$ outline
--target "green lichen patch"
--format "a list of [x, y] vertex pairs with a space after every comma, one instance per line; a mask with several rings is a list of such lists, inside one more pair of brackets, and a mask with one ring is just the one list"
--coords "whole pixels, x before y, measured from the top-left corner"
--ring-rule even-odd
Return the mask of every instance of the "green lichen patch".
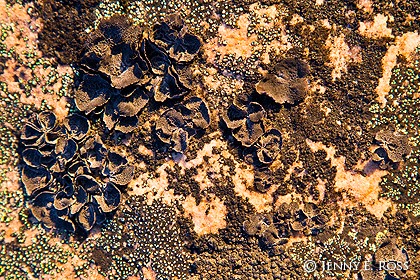
[[66, 263], [71, 253], [67, 250], [63, 249], [62, 244], [58, 243], [51, 245], [50, 243], [51, 237], [41, 234], [43, 235], [38, 235], [31, 240], [30, 245], [25, 245], [17, 243], [12, 243], [0, 244], [0, 276], [2, 276], [6, 279], [26, 279], [30, 276], [37, 278], [50, 274], [54, 277], [58, 276], [60, 272], [60, 264]]
[[[17, 149], [18, 143], [16, 136], [16, 134], [23, 125], [26, 118], [30, 115], [32, 111], [31, 106], [27, 105], [23, 105], [19, 102], [17, 94], [9, 93], [6, 98], [1, 98], [0, 103], [1, 107], [3, 108], [2, 113], [0, 116], [0, 165], [11, 164], [13, 165], [17, 163], [18, 159]], [[0, 89], [0, 93], [7, 93], [2, 89]], [[2, 84], [4, 87], [5, 85], [3, 82]], [[0, 177], [4, 179], [1, 174]]]
[[103, 228], [101, 236], [97, 239], [89, 240], [83, 245], [87, 253], [85, 257], [92, 261], [108, 279], [126, 279], [130, 276], [138, 276], [143, 279], [144, 270], [150, 270], [154, 272], [157, 279], [188, 279], [191, 262], [191, 257], [187, 252], [180, 237], [180, 231], [175, 214], [175, 210], [159, 201], [155, 201], [149, 206], [141, 197], [135, 196], [127, 200], [124, 209], [111, 221]]
[[382, 108], [375, 104], [371, 106], [371, 111], [375, 113], [372, 123], [373, 128], [390, 125], [394, 126], [398, 130], [407, 135], [412, 147], [412, 153], [399, 170], [394, 172], [383, 179], [381, 183], [383, 190], [383, 196], [390, 198], [398, 203], [399, 207], [408, 210], [416, 216], [420, 216], [420, 203], [419, 198], [420, 190], [418, 182], [419, 178], [420, 134], [420, 124], [418, 120], [420, 119], [420, 99], [418, 95], [420, 88], [420, 62], [417, 58], [411, 65], [401, 63], [393, 69], [393, 74], [391, 80], [391, 89], [387, 98], [389, 99], [386, 106]]

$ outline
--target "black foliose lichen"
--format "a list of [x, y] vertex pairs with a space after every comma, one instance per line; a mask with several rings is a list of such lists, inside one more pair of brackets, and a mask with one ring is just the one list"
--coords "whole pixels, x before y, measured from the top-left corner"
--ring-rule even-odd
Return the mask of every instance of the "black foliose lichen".
[[247, 162], [261, 166], [265, 166], [271, 164], [279, 153], [282, 145], [282, 139], [280, 131], [274, 128], [266, 129], [264, 121], [267, 115], [266, 111], [260, 103], [252, 101], [246, 102], [235, 101], [235, 103], [230, 105], [226, 112], [222, 115], [222, 119], [226, 126], [230, 131], [234, 139], [240, 143], [244, 148], [244, 156]]
[[107, 150], [98, 136], [91, 135], [89, 122], [85, 117], [78, 114], [69, 115], [61, 124], [52, 112], [45, 111], [38, 114], [35, 120], [26, 124], [23, 128], [21, 139], [24, 149], [22, 153], [22, 182], [30, 199], [29, 207], [34, 217], [48, 228], [56, 228], [74, 231], [77, 226], [86, 231], [90, 231], [95, 224], [101, 224], [105, 221], [107, 213], [111, 213], [119, 206], [121, 199], [121, 187], [128, 184], [133, 176], [134, 169], [121, 155]]
[[314, 203], [310, 203], [308, 202], [301, 205], [295, 202], [289, 203], [291, 204], [283, 203], [272, 213], [254, 214], [244, 221], [243, 225], [243, 229], [246, 234], [250, 236], [255, 236], [259, 238], [265, 248], [274, 249], [279, 245], [287, 243], [289, 237], [302, 235], [311, 236], [317, 236], [323, 229], [328, 219], [319, 209]]
[[177, 104], [174, 108], [169, 109], [164, 112], [156, 123], [156, 136], [164, 143], [170, 145], [175, 152], [182, 153], [186, 151], [188, 144], [188, 140], [199, 132], [207, 128], [210, 124], [210, 116], [208, 107], [202, 99], [197, 97], [192, 97], [181, 104]]
[[272, 215], [266, 214], [255, 214], [248, 219], [244, 221], [243, 226], [243, 231], [250, 236], [256, 236], [261, 239], [265, 247], [269, 248], [278, 245], [288, 241], [283, 238], [279, 238], [278, 231], [274, 224]]
[[92, 34], [87, 47], [80, 62], [80, 82], [75, 95], [75, 101], [78, 109], [88, 114], [95, 113], [101, 114], [104, 123], [109, 130], [115, 129], [124, 133], [132, 132], [138, 125], [138, 115], [151, 99], [158, 103], [181, 98], [191, 91], [192, 87], [190, 79], [191, 74], [188, 65], [194, 58], [200, 49], [201, 43], [198, 37], [187, 32], [186, 28], [179, 18], [173, 17], [166, 22], [155, 25], [151, 30], [145, 31], [139, 27], [131, 25], [127, 18], [120, 16], [116, 16], [101, 22], [96, 31]]

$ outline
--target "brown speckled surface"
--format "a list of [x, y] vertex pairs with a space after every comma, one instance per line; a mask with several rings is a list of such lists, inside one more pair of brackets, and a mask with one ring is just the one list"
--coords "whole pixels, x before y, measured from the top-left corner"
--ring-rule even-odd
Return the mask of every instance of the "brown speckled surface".
[[[381, 1], [365, 0], [343, 1], [188, 1], [184, 3], [173, 1], [0, 1], [0, 19], [2, 31], [0, 46], [0, 106], [6, 109], [0, 112], [0, 276], [6, 279], [372, 279], [419, 279], [420, 257], [420, 194], [419, 175], [420, 142], [419, 65], [420, 41], [419, 10], [417, 1]], [[202, 45], [198, 54], [189, 67], [194, 88], [186, 97], [198, 96], [207, 103], [211, 116], [210, 126], [190, 139], [184, 154], [175, 153], [155, 136], [155, 123], [163, 112], [178, 102], [151, 103], [138, 114], [139, 124], [133, 132], [127, 134], [105, 129], [100, 117], [91, 115], [92, 133], [100, 136], [107, 148], [123, 155], [135, 166], [134, 178], [122, 191], [122, 203], [103, 225], [94, 227], [87, 235], [45, 229], [29, 212], [30, 200], [21, 181], [22, 126], [40, 111], [52, 110], [60, 120], [77, 111], [74, 101], [78, 67], [87, 39], [102, 20], [120, 13], [144, 31], [174, 13], [181, 15], [188, 30], [200, 38]], [[246, 162], [246, 150], [222, 121], [222, 116], [231, 104], [243, 98], [262, 104], [266, 112], [264, 127], [277, 129], [282, 135], [281, 151], [270, 165], [263, 167]], [[298, 59], [308, 64], [308, 89], [303, 100], [294, 104], [277, 104], [270, 97], [256, 93], [255, 85], [286, 58]], [[384, 168], [372, 160], [373, 150], [380, 144], [375, 138], [377, 131], [391, 128], [408, 137], [411, 155]], [[355, 269], [323, 270], [326, 261], [338, 264], [360, 262]], [[407, 265], [400, 269], [384, 269], [392, 260]], [[317, 264], [314, 272], [307, 262], [312, 260]], [[257, 227], [253, 234], [243, 223]], [[308, 205], [316, 205], [312, 213]]]

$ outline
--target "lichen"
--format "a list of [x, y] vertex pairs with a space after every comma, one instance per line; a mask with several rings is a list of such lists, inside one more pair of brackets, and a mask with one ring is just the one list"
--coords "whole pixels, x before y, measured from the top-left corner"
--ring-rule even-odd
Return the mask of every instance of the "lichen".
[[108, 130], [116, 130], [126, 133], [134, 131], [139, 124], [138, 116], [142, 109], [148, 104], [150, 99], [160, 103], [173, 100], [179, 100], [192, 90], [190, 72], [188, 65], [195, 57], [200, 49], [201, 43], [198, 37], [187, 32], [186, 28], [179, 17], [168, 18], [168, 22], [156, 23], [151, 29], [143, 30], [137, 26], [132, 25], [126, 17], [120, 16], [115, 16], [101, 21], [96, 30], [90, 34], [88, 45], [80, 62], [80, 83], [75, 95], [75, 102], [78, 109], [89, 114], [103, 109], [103, 121]]
[[[16, 49], [1, 46], [0, 71], [7, 71], [2, 87], [1, 140], [2, 150], [0, 210], [1, 264], [8, 263], [4, 278], [163, 279], [169, 278], [194, 279], [228, 278], [233, 279], [372, 278], [396, 276], [416, 280], [419, 272], [417, 226], [420, 205], [418, 199], [418, 83], [418, 31], [416, 1], [295, 1], [289, 0], [254, 3], [250, 1], [97, 1], [6, 1], [0, 1], [2, 18], [3, 36], [17, 40]], [[20, 171], [16, 166], [21, 154], [22, 167], [33, 164], [39, 156], [34, 147], [18, 146], [15, 136], [34, 113], [45, 113], [49, 109], [54, 111], [59, 123], [65, 122], [68, 112], [89, 118], [92, 134], [89, 145], [78, 145], [88, 156], [83, 159], [96, 170], [95, 174], [78, 178], [85, 184], [111, 180], [110, 171], [97, 167], [110, 164], [100, 158], [104, 149], [119, 154], [136, 167], [135, 178], [121, 190], [121, 205], [100, 228], [92, 228], [88, 239], [76, 240], [73, 235], [57, 235], [58, 231], [45, 231], [27, 210], [31, 207], [19, 182]], [[290, 91], [280, 92], [279, 103], [254, 87], [260, 81], [278, 81], [283, 74], [272, 70], [287, 57], [306, 62], [311, 70], [307, 83], [300, 83], [297, 96], [290, 96]], [[373, 143], [386, 148], [391, 142], [375, 135], [390, 124], [410, 143], [412, 150], [410, 157], [391, 157], [400, 163], [383, 171], [371, 160]], [[261, 121], [247, 113], [246, 122], [263, 127], [263, 133], [242, 142], [234, 137], [245, 135], [225, 128], [219, 120], [232, 103], [243, 109], [251, 102], [260, 104], [265, 112]], [[374, 267], [372, 271], [319, 271], [305, 273], [303, 263], [309, 259], [324, 261], [366, 261]], [[134, 44], [128, 47], [91, 38], [105, 33], [103, 27], [117, 18], [129, 18], [129, 24], [120, 28]], [[95, 104], [72, 101], [72, 72], [67, 65], [56, 66], [56, 62], [75, 63], [76, 87], [89, 84], [86, 89], [96, 91]], [[149, 78], [141, 76], [136, 60], [134, 37], [148, 41], [147, 53], [157, 50], [158, 56], [142, 57], [152, 73]], [[377, 271], [375, 258], [388, 262], [392, 253], [395, 258], [411, 261], [409, 270], [396, 273]], [[197, 37], [202, 45], [196, 56], [196, 40], [189, 41], [190, 53], [178, 53], [185, 45], [186, 34]], [[101, 63], [82, 63], [81, 54], [96, 54], [101, 55]], [[184, 20], [182, 27], [169, 20], [174, 12]], [[262, 226], [256, 232], [244, 226], [246, 221]], [[145, 91], [130, 90], [142, 82], [149, 83]], [[250, 98], [248, 103], [235, 104], [244, 95]], [[269, 83], [287, 86], [295, 80], [287, 76], [286, 83]], [[10, 25], [9, 18], [18, 23], [18, 27]], [[64, 151], [67, 146], [62, 140], [59, 146]], [[51, 131], [41, 131], [44, 138]], [[87, 214], [84, 223], [90, 227]], [[100, 90], [112, 92], [109, 96]]]
[[166, 205], [160, 201], [155, 201], [149, 206], [140, 196], [132, 196], [126, 202], [123, 210], [119, 213], [117, 218], [106, 225], [102, 230], [101, 236], [88, 241], [84, 246], [87, 252], [86, 257], [90, 259], [108, 279], [126, 279], [133, 275], [145, 280], [144, 270], [151, 270], [157, 279], [186, 279], [190, 266], [190, 256], [185, 249], [180, 238], [180, 233], [176, 218], [176, 213], [174, 208]]
[[90, 231], [95, 224], [101, 225], [106, 218], [106, 214], [112, 212], [119, 206], [121, 199], [121, 193], [120, 188], [130, 182], [134, 173], [134, 167], [128, 164], [127, 160], [117, 153], [111, 152], [106, 149], [99, 137], [90, 135], [90, 123], [86, 118], [80, 115], [74, 114], [66, 118], [63, 124], [57, 122], [57, 117], [51, 112], [45, 111], [38, 114], [36, 119], [23, 127], [21, 138], [22, 143], [25, 147], [21, 155], [23, 162], [21, 180], [30, 199], [30, 209], [35, 218], [48, 228], [54, 228], [75, 231], [77, 225], [86, 231]]
[[[420, 129], [418, 120], [420, 116], [418, 92], [420, 87], [419, 77], [420, 69], [419, 60], [417, 59], [407, 65], [403, 64], [399, 64], [393, 69], [392, 73], [390, 94], [388, 96], [389, 101], [383, 109], [377, 104], [372, 105], [371, 110], [376, 114], [372, 122], [372, 127], [378, 127], [392, 125], [397, 129], [406, 133], [412, 146], [412, 152], [410, 157], [402, 166], [399, 171], [393, 173], [382, 180], [381, 185], [384, 191], [383, 196], [388, 197], [397, 202], [400, 209], [406, 209], [411, 212], [416, 216], [420, 216], [420, 203], [417, 198], [419, 191], [418, 185], [416, 179], [419, 173], [418, 166], [419, 166], [420, 142], [419, 133]], [[420, 50], [417, 47], [417, 57]]]

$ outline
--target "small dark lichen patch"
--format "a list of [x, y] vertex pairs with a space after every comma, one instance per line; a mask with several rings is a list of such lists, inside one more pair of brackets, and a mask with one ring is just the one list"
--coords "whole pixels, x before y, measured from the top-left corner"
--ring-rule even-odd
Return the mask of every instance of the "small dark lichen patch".
[[156, 127], [155, 128], [157, 137], [164, 143], [169, 145], [175, 152], [181, 153], [185, 152], [188, 146], [188, 142], [190, 138], [196, 135], [201, 131], [205, 130], [210, 124], [210, 115], [208, 107], [202, 99], [198, 97], [193, 97], [180, 104], [178, 104], [164, 112], [156, 123]]
[[372, 156], [372, 158], [374, 161], [379, 163], [380, 168], [385, 169], [389, 167], [398, 167], [399, 163], [403, 161], [410, 155], [411, 151], [411, 147], [407, 135], [402, 135], [397, 132], [399, 131], [385, 130], [381, 130], [376, 133], [375, 138], [376, 141], [379, 146], [375, 150]]
[[280, 131], [274, 128], [266, 129], [264, 121], [267, 116], [267, 112], [260, 103], [252, 101], [242, 101], [238, 99], [235, 103], [230, 105], [228, 109], [222, 114], [222, 120], [225, 126], [229, 129], [231, 134], [235, 141], [243, 147], [243, 155], [247, 162], [259, 166], [266, 166], [271, 164], [279, 153], [282, 145], [282, 137]]
[[302, 205], [293, 202], [289, 204], [284, 203], [278, 207], [278, 209], [272, 213], [258, 214], [251, 215], [243, 224], [243, 229], [246, 234], [250, 236], [257, 236], [262, 245], [262, 249], [269, 249], [273, 253], [277, 252], [281, 249], [280, 245], [287, 243], [289, 238], [293, 236], [299, 236], [303, 235], [310, 236], [316, 236], [322, 232], [329, 218], [313, 203], [305, 203]]
[[245, 156], [246, 161], [250, 163], [254, 163], [259, 166], [265, 166], [270, 165], [279, 154], [281, 150], [282, 144], [282, 137], [280, 131], [276, 129], [272, 128], [264, 133], [253, 146], [249, 147], [244, 150]]
[[278, 231], [273, 221], [273, 217], [270, 215], [256, 214], [253, 215], [247, 220], [243, 223], [243, 231], [250, 236], [256, 236], [260, 239], [264, 246], [264, 248], [271, 248], [278, 244], [287, 243], [287, 239], [283, 238], [279, 238]]
[[187, 29], [180, 17], [176, 15], [171, 15], [169, 18], [169, 24], [165, 22], [160, 23], [155, 25], [153, 28], [151, 39], [153, 42], [165, 49], [168, 53], [170, 58], [178, 62], [188, 62], [194, 59], [195, 56], [198, 52], [201, 46], [201, 42], [195, 35], [188, 33]]
[[265, 94], [272, 98], [276, 103], [281, 104], [287, 103], [290, 104], [295, 104], [302, 101], [306, 97], [308, 90], [308, 83], [307, 76], [309, 73], [309, 67], [307, 63], [301, 60], [295, 59], [283, 59], [268, 74], [264, 75], [263, 79], [257, 83], [255, 87], [257, 92], [261, 94]]
[[244, 106], [232, 104], [228, 109], [225, 115], [223, 115], [223, 120], [228, 128], [232, 130], [232, 134], [235, 139], [240, 142], [243, 146], [248, 147], [252, 145], [263, 135], [264, 131], [263, 118], [267, 117], [266, 116], [266, 112], [262, 106], [258, 103], [254, 102], [250, 102]]
[[262, 168], [257, 170], [256, 169], [254, 176], [254, 190], [258, 191], [262, 193], [267, 192], [272, 185], [273, 183], [271, 179], [274, 175], [272, 171], [268, 168]]
[[[290, 59], [279, 59], [271, 70], [255, 85], [255, 89], [251, 89], [248, 94], [241, 94], [237, 96], [233, 102], [222, 115], [222, 119], [225, 126], [229, 129], [232, 136], [236, 142], [240, 143], [241, 152], [246, 162], [263, 169], [270, 165], [277, 157], [280, 153], [283, 141], [279, 125], [280, 122], [274, 119], [278, 117], [281, 110], [289, 110], [292, 105], [297, 105], [304, 100], [309, 90], [309, 83], [308, 79], [309, 71], [309, 64], [304, 60], [288, 58]], [[281, 112], [285, 116], [294, 112]]]
[[302, 205], [302, 206], [295, 203], [287, 204], [282, 204], [279, 208], [275, 213], [275, 221], [277, 222], [280, 232], [285, 235], [295, 235], [301, 233], [308, 236], [315, 236], [319, 234], [324, 228], [329, 219], [325, 214], [321, 212], [317, 205], [313, 203], [307, 202]]
[[21, 136], [21, 141], [24, 148], [22, 155], [23, 166], [21, 174], [22, 182], [30, 199], [29, 207], [34, 217], [48, 228], [56, 228], [72, 231], [76, 230], [76, 225], [85, 231], [90, 231], [95, 224], [100, 225], [105, 221], [107, 214], [112, 212], [118, 207], [121, 200], [121, 187], [127, 185], [133, 177], [134, 167], [128, 164], [127, 160], [118, 154], [107, 150], [98, 136], [91, 136], [89, 121], [81, 115], [75, 114], [68, 116], [63, 123], [59, 123], [52, 112], [45, 111], [38, 114], [35, 120], [26, 124], [23, 128]]

